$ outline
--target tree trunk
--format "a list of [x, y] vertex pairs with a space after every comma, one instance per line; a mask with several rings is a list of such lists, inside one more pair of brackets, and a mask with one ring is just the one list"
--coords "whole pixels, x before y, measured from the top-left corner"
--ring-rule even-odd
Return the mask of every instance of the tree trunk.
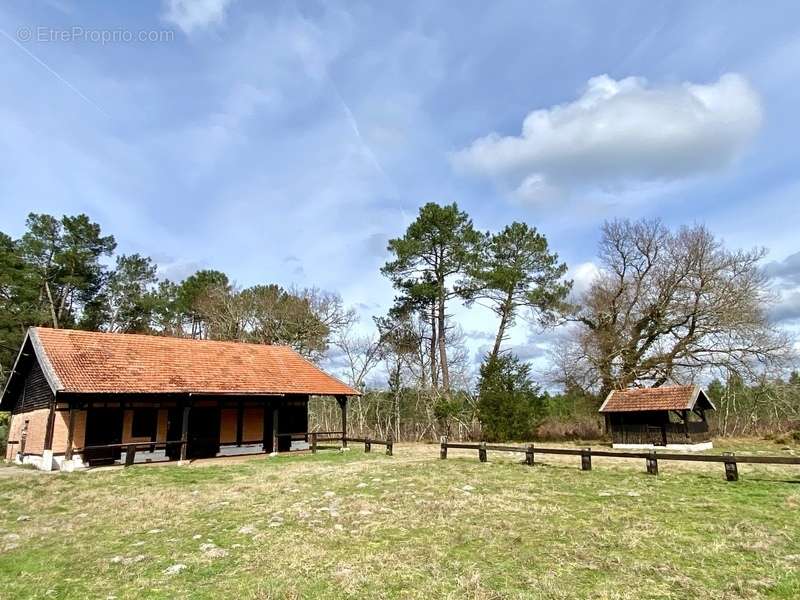
[[49, 282], [45, 281], [45, 289], [49, 303], [52, 321], [54, 328], [59, 328], [57, 315], [56, 314], [55, 306], [51, 290], [50, 289]]
[[431, 322], [430, 358], [431, 380], [432, 387], [435, 391], [438, 387], [438, 374], [436, 354], [437, 336], [437, 328], [435, 303], [431, 303], [431, 316], [430, 314]]
[[445, 395], [449, 397], [450, 385], [449, 371], [446, 351], [445, 328], [445, 323], [446, 313], [445, 315], [444, 281], [440, 281], [439, 285], [438, 314], [438, 333], [439, 356], [442, 373], [442, 382]]
[[501, 316], [494, 345], [490, 355], [490, 360], [496, 359], [499, 355], [500, 349], [511, 314], [512, 308], [511, 304], [513, 296], [513, 290], [508, 293], [507, 298], [501, 309]]

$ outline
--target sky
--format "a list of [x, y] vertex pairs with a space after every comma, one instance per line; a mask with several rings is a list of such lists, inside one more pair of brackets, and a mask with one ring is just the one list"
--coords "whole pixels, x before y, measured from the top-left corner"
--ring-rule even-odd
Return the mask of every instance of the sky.
[[[424, 202], [458, 203], [482, 230], [495, 230], [517, 219], [536, 227], [569, 266], [578, 292], [597, 274], [596, 245], [605, 219], [658, 217], [670, 226], [704, 223], [731, 248], [767, 247], [765, 266], [780, 301], [770, 311], [778, 324], [794, 329], [800, 322], [800, 155], [797, 151], [800, 97], [800, 5], [795, 2], [454, 2], [355, 2], [221, 0], [121, 2], [53, 0], [0, 6], [0, 230], [18, 237], [28, 213], [88, 214], [117, 239], [119, 252], [148, 254], [158, 263], [160, 275], [177, 281], [199, 268], [219, 268], [241, 286], [267, 282], [335, 290], [361, 314], [363, 328], [391, 305], [394, 291], [378, 271], [387, 259], [386, 241], [401, 235]], [[490, 313], [454, 307], [477, 360], [497, 325]], [[520, 323], [509, 344], [526, 359], [541, 360], [553, 336]]]

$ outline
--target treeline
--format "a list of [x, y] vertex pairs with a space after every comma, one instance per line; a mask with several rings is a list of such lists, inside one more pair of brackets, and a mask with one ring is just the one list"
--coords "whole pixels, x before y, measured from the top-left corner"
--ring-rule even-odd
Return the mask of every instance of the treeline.
[[130, 333], [137, 333], [289, 345], [305, 356], [317, 360], [327, 351], [331, 339], [355, 320], [355, 312], [346, 309], [337, 294], [316, 289], [286, 289], [271, 283], [238, 289], [224, 272], [203, 269], [178, 282], [158, 278], [156, 264], [148, 257], [137, 254], [115, 255], [116, 243], [113, 235], [104, 235], [100, 227], [85, 215], [56, 217], [44, 214], [30, 214], [27, 220], [25, 232], [18, 240], [0, 232], [0, 383], [4, 382], [28, 325]]
[[[396, 290], [395, 302], [386, 314], [374, 316], [374, 334], [356, 326], [358, 316], [333, 292], [282, 287], [271, 282], [240, 289], [221, 271], [201, 270], [177, 282], [159, 279], [155, 263], [147, 256], [115, 254], [116, 242], [85, 215], [57, 217], [32, 213], [19, 240], [0, 233], [0, 379], [5, 379], [27, 326], [40, 325], [289, 345], [307, 357], [338, 369], [364, 395], [351, 403], [351, 428], [361, 434], [392, 435], [397, 439], [434, 439], [441, 435], [489, 439], [592, 438], [602, 431], [596, 408], [611, 389], [709, 381], [716, 372], [728, 379], [721, 392], [712, 384], [719, 410], [715, 416], [718, 431], [725, 435], [787, 431], [796, 426], [798, 380], [786, 374], [794, 359], [789, 336], [769, 323], [767, 315], [772, 290], [759, 264], [764, 250], [730, 250], [702, 225], [671, 230], [658, 221], [610, 221], [603, 226], [597, 257], [598, 275], [580, 295], [572, 294], [566, 267], [539, 231], [518, 221], [493, 232], [479, 230], [458, 206], [427, 203], [402, 235], [387, 242], [391, 256], [381, 270]], [[510, 330], [519, 324], [560, 331], [551, 356], [552, 371], [535, 377], [529, 365], [506, 347]], [[482, 307], [493, 315], [493, 342], [476, 365], [453, 309], [457, 305]], [[311, 407], [312, 424], [329, 430], [338, 428], [338, 407], [331, 401], [315, 401]]]

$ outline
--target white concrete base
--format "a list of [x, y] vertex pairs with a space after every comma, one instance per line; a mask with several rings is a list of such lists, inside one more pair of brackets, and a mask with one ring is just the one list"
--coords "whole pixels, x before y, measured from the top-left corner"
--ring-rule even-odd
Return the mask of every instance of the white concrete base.
[[57, 465], [59, 470], [65, 472], [72, 472], [78, 469], [82, 469], [88, 466], [82, 461], [82, 457], [74, 454], [72, 460], [67, 460], [63, 455], [61, 456], [54, 457], [54, 460]]
[[658, 446], [651, 444], [612, 444], [612, 448], [617, 449], [642, 450], [664, 450], [687, 451], [689, 452], [709, 450], [713, 448], [713, 443], [709, 441], [710, 442], [706, 442], [691, 444], [668, 444], [665, 446]]

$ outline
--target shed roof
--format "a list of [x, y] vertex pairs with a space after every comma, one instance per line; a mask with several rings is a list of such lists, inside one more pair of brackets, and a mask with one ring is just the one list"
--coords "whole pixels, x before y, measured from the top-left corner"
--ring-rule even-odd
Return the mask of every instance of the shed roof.
[[[360, 395], [358, 391], [325, 372], [287, 346], [201, 340], [134, 334], [118, 334], [34, 327], [29, 329], [23, 348], [30, 343], [53, 391], [69, 393], [185, 393], [270, 395], [275, 394]], [[15, 372], [5, 388], [10, 387]]]
[[692, 410], [700, 403], [700, 408], [709, 409], [715, 409], [713, 404], [699, 386], [691, 385], [689, 386], [668, 386], [653, 388], [636, 388], [624, 390], [614, 390], [609, 394], [598, 411], [602, 413], [619, 412], [637, 412], [683, 410]]

